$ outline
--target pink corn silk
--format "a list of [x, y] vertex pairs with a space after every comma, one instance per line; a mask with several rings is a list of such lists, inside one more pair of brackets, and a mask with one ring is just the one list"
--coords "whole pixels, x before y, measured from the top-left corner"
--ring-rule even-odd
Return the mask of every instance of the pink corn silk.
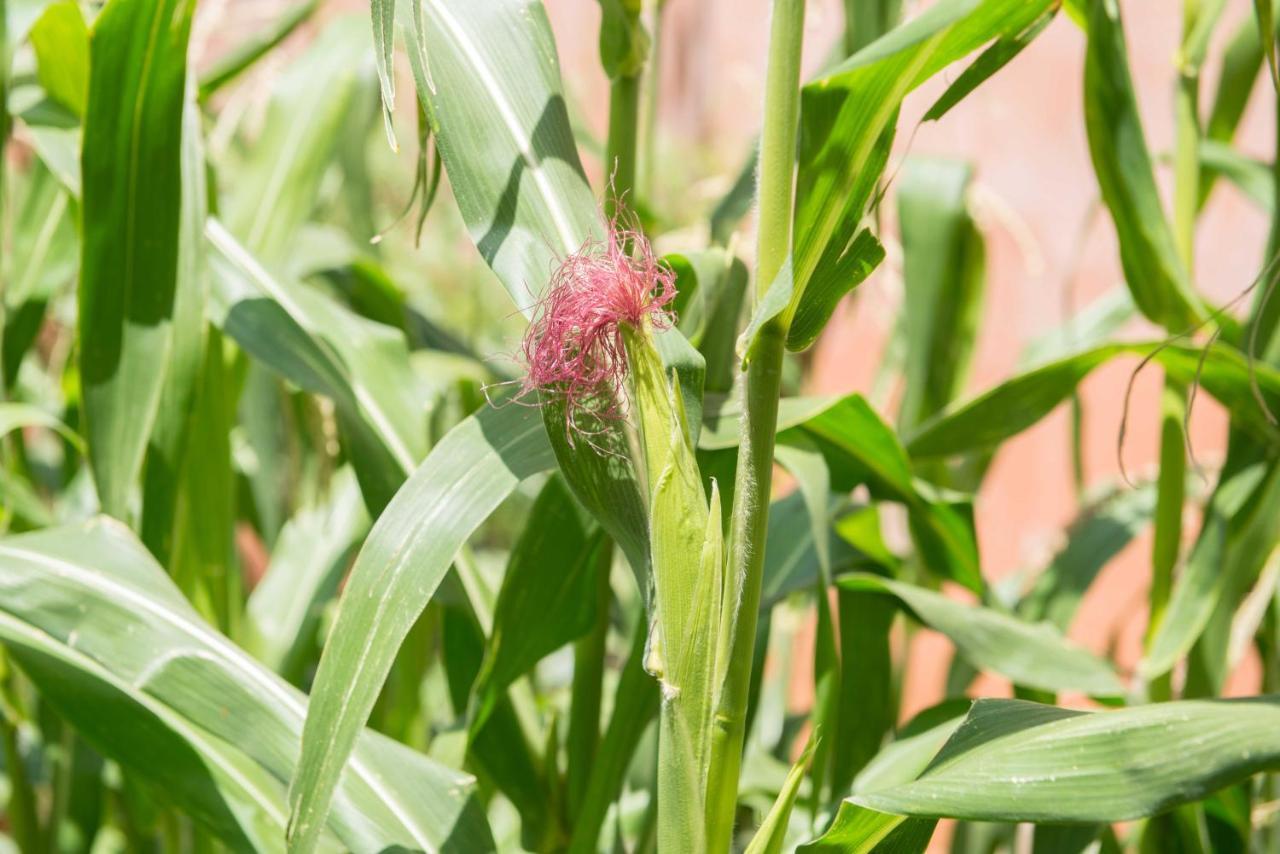
[[521, 345], [527, 370], [518, 398], [537, 392], [564, 404], [566, 432], [571, 446], [575, 435], [589, 439], [605, 430], [604, 422], [621, 420], [624, 416], [624, 385], [628, 367], [621, 326], [643, 329], [646, 322], [654, 329], [670, 328], [675, 318], [666, 307], [676, 296], [674, 271], [659, 263], [648, 240], [639, 232], [614, 227], [605, 241], [588, 241], [575, 253], [566, 258], [552, 276], [547, 291]]

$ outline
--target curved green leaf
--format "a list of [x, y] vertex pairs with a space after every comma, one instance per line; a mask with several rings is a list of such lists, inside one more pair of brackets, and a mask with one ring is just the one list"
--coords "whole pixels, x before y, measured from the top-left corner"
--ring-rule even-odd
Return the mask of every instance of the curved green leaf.
[[1126, 279], [1138, 308], [1149, 318], [1178, 334], [1205, 314], [1178, 253], [1171, 228], [1162, 207], [1130, 77], [1119, 8], [1116, 0], [1090, 0], [1084, 82], [1086, 127], [1091, 154], [1103, 198], [1114, 220]]
[[976, 667], [1006, 676], [1017, 684], [1052, 692], [1077, 691], [1096, 696], [1112, 697], [1123, 695], [1124, 687], [1110, 665], [1069, 641], [1054, 628], [1044, 623], [1032, 624], [990, 608], [966, 605], [930, 590], [868, 574], [855, 574], [838, 579], [837, 583], [845, 589], [872, 591], [894, 596], [923, 624], [944, 634], [954, 643], [959, 653]]
[[1280, 767], [1280, 742], [1274, 736], [1280, 721], [1280, 698], [1267, 696], [1247, 699], [1160, 703], [1114, 711], [1080, 712], [1016, 700], [979, 700], [928, 769], [915, 781], [855, 796], [851, 801], [879, 812], [922, 817], [952, 817], [981, 821], [1026, 821], [1050, 823], [1112, 822], [1146, 817], [1197, 799], [1259, 771]]
[[[1206, 354], [1191, 346], [1164, 346], [1159, 342], [1106, 344], [1060, 359], [1017, 376], [937, 416], [907, 437], [906, 446], [912, 457], [918, 459], [990, 449], [1045, 417], [1093, 370], [1119, 355], [1151, 356], [1175, 381], [1188, 386], [1198, 380], [1201, 387], [1224, 405], [1233, 417], [1233, 421], [1270, 444], [1278, 438], [1252, 392], [1248, 360], [1237, 350], [1219, 342]], [[1254, 380], [1274, 411], [1280, 397], [1280, 372], [1260, 362], [1252, 366]]]
[[[254, 761], [280, 785], [286, 783], [294, 772], [307, 704], [304, 696], [213, 629], [199, 616], [139, 542], [118, 523], [103, 518], [84, 524], [0, 540], [0, 612], [74, 649], [141, 695], [136, 702], [170, 709], [193, 730], [226, 742]], [[376, 850], [396, 845], [428, 849], [446, 847], [451, 839], [463, 850], [485, 849], [489, 830], [469, 799], [470, 779], [383, 737], [364, 732], [341, 783], [331, 826], [349, 849]], [[109, 738], [114, 744], [128, 733], [114, 731]], [[277, 812], [285, 813], [277, 791]]]
[[376, 511], [384, 507], [426, 451], [426, 422], [422, 402], [426, 397], [409, 363], [407, 346], [400, 331], [362, 318], [318, 291], [273, 275], [215, 219], [208, 220], [205, 231], [213, 251], [210, 259], [214, 282], [210, 309], [212, 320], [252, 356], [303, 389], [332, 398], [368, 505]]
[[1050, 0], [944, 0], [863, 49], [829, 73], [803, 88], [796, 210], [795, 283], [800, 295], [829, 245], [850, 241], [883, 168], [867, 168], [883, 134], [890, 132], [899, 106], [908, 93], [935, 73], [993, 39], [1018, 36], [1051, 6]]
[[420, 101], [429, 116], [456, 201], [478, 250], [500, 279], [517, 306], [530, 316], [557, 260], [578, 250], [587, 239], [601, 237], [603, 226], [593, 194], [583, 174], [570, 127], [560, 80], [556, 49], [544, 8], [539, 0], [499, 0], [483, 3], [458, 3], [445, 0], [424, 0], [396, 16], [407, 28], [406, 41]]
[[113, 759], [163, 795], [167, 801], [180, 805], [203, 828], [236, 851], [281, 852], [286, 816], [283, 805], [283, 787], [229, 743], [210, 735], [163, 701], [153, 697], [76, 648], [73, 639], [57, 638], [10, 614], [0, 610], [0, 641], [50, 704], [104, 755]]
[[314, 845], [357, 737], [371, 711], [400, 646], [447, 571], [458, 549], [522, 480], [555, 466], [538, 410], [511, 404], [498, 408], [486, 407], [460, 423], [436, 446], [379, 517], [351, 571], [340, 604], [338, 616], [316, 674], [298, 769], [290, 787], [290, 849], [307, 851]]

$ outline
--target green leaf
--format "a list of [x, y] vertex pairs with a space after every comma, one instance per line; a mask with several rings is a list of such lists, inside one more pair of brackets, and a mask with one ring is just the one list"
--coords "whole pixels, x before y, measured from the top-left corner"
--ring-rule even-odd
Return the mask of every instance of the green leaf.
[[399, 150], [394, 130], [393, 118], [395, 101], [395, 80], [394, 57], [395, 35], [395, 12], [396, 0], [372, 0], [370, 5], [372, 18], [376, 65], [380, 84], [380, 91], [385, 128], [389, 144], [393, 150]]
[[1242, 154], [1226, 144], [1205, 139], [1200, 146], [1200, 159], [1202, 170], [1211, 177], [1224, 177], [1265, 213], [1270, 214], [1275, 208], [1275, 189], [1272, 182], [1270, 167], [1266, 164]]
[[572, 854], [593, 854], [598, 851], [600, 831], [609, 808], [617, 799], [633, 755], [652, 718], [657, 714], [659, 707], [659, 686], [643, 665], [647, 646], [648, 624], [646, 619], [641, 619], [629, 654], [623, 665], [615, 695], [613, 711], [600, 743], [588, 780], [586, 797], [573, 828], [569, 849]]
[[[83, 524], [0, 540], [0, 613], [77, 651], [153, 707], [162, 705], [199, 734], [231, 744], [282, 785], [293, 773], [307, 705], [305, 697], [205, 623], [136, 539], [118, 523], [103, 518]], [[365, 733], [346, 768], [330, 825], [349, 850], [376, 850], [398, 845], [427, 849], [442, 846], [449, 838], [485, 849], [489, 830], [469, 799], [470, 778], [442, 767], [381, 736]], [[128, 728], [111, 727], [101, 741], [127, 746]], [[277, 791], [278, 819], [285, 814]]]
[[945, 408], [963, 390], [976, 341], [985, 287], [985, 246], [968, 210], [966, 197], [972, 173], [968, 164], [938, 159], [911, 158], [903, 171], [897, 193], [904, 259], [905, 301], [914, 308], [905, 314], [907, 346], [906, 386], [899, 414], [899, 428], [907, 430]]
[[1040, 17], [1034, 21], [1024, 30], [1015, 34], [1001, 36], [964, 70], [930, 108], [921, 121], [937, 121], [977, 88], [1021, 53], [1047, 26], [1057, 13], [1057, 7], [1053, 6]]
[[127, 516], [130, 491], [139, 472], [159, 403], [172, 339], [171, 325], [178, 263], [181, 198], [181, 137], [188, 36], [194, 1], [164, 0], [153, 3], [112, 0], [94, 22], [82, 158], [83, 188], [83, 242], [80, 287], [80, 372], [90, 461], [103, 510], [117, 517]]
[[[1203, 141], [1225, 144], [1233, 139], [1255, 85], [1263, 60], [1263, 53], [1256, 16], [1247, 16], [1240, 24], [1232, 35], [1223, 52], [1220, 72], [1210, 114], [1203, 130]], [[1213, 186], [1214, 174], [1201, 172], [1200, 205], [1204, 204]]]
[[0, 641], [51, 706], [100, 752], [143, 781], [166, 802], [179, 806], [196, 821], [201, 833], [209, 833], [236, 851], [283, 851], [280, 841], [285, 825], [282, 786], [230, 744], [208, 734], [170, 706], [123, 679], [63, 638], [54, 637], [6, 611], [0, 613]]
[[333, 630], [315, 678], [298, 769], [290, 788], [290, 845], [293, 850], [308, 850], [321, 830], [343, 768], [403, 640], [448, 570], [459, 547], [522, 480], [555, 465], [538, 412], [514, 404], [498, 408], [487, 407], [458, 424], [432, 451], [379, 517], [349, 575]]
[[1271, 0], [1254, 0], [1254, 6], [1262, 50], [1266, 58], [1271, 77], [1276, 91], [1280, 94], [1280, 65], [1277, 58], [1276, 30], [1273, 15], [1273, 5]]
[[923, 624], [946, 635], [964, 658], [976, 667], [1006, 676], [1017, 684], [1052, 692], [1076, 691], [1100, 697], [1115, 697], [1124, 694], [1124, 687], [1109, 664], [1068, 640], [1048, 624], [1031, 624], [990, 608], [966, 605], [930, 590], [868, 574], [855, 574], [840, 578], [837, 582], [844, 589], [875, 592], [894, 596]]
[[1218, 609], [1225, 603], [1233, 610], [1237, 600], [1251, 585], [1276, 546], [1279, 535], [1273, 520], [1280, 509], [1280, 466], [1257, 463], [1225, 478], [1216, 491], [1206, 513], [1204, 528], [1175, 584], [1168, 608], [1139, 670], [1144, 677], [1151, 678], [1167, 673], [1203, 633]]
[[[833, 489], [847, 491], [866, 482], [877, 497], [900, 502], [910, 509], [913, 532], [935, 571], [977, 591], [983, 588], [972, 525], [955, 506], [937, 499], [929, 488], [913, 478], [911, 462], [895, 434], [860, 394], [840, 397], [784, 398], [779, 402], [778, 419], [779, 436], [789, 429], [802, 430], [816, 440], [831, 472]], [[698, 445], [706, 451], [737, 446], [736, 425], [741, 412], [738, 401], [712, 400]]]
[[816, 438], [828, 461], [836, 488], [846, 490], [861, 482], [867, 482], [873, 493], [906, 504], [912, 533], [930, 569], [941, 576], [950, 578], [977, 592], [983, 588], [973, 524], [955, 505], [937, 498], [912, 477], [910, 461], [894, 433], [860, 395], [851, 395], [803, 423], [802, 429]]
[[840, 66], [804, 87], [803, 94], [795, 224], [796, 243], [794, 254], [796, 290], [802, 294], [817, 264], [830, 245], [846, 242], [860, 219], [882, 170], [867, 168], [884, 134], [890, 131], [900, 104], [908, 93], [938, 71], [991, 40], [1021, 33], [1050, 7], [1050, 0], [950, 0], [930, 6], [925, 12], [858, 52]]
[[810, 741], [801, 755], [792, 766], [774, 804], [759, 827], [745, 850], [747, 854], [780, 854], [785, 841], [790, 817], [808, 766], [816, 745], [816, 736], [811, 736]]
[[301, 0], [287, 8], [274, 23], [264, 30], [252, 34], [214, 61], [199, 78], [198, 95], [200, 101], [205, 101], [244, 72], [283, 41], [303, 24], [308, 21], [319, 6], [319, 0]]
[[892, 687], [893, 665], [890, 644], [890, 634], [897, 608], [891, 599], [877, 594], [837, 588], [839, 616], [841, 663], [839, 712], [833, 733], [831, 791], [838, 794], [846, 791], [855, 778], [879, 751], [885, 736], [893, 727], [897, 709]]
[[1067, 631], [1086, 592], [1103, 568], [1151, 523], [1155, 510], [1155, 491], [1149, 484], [1135, 489], [1122, 488], [1089, 505], [1069, 528], [1066, 535], [1066, 544], [1039, 576], [1017, 608], [1018, 616], [1032, 622], [1044, 621], [1063, 631]]
[[797, 851], [806, 854], [922, 854], [933, 834], [935, 821], [905, 819], [901, 816], [886, 814], [863, 808], [847, 800], [842, 802], [833, 824], [822, 837], [799, 847]]
[[79, 254], [75, 204], [57, 178], [41, 161], [35, 161], [21, 192], [5, 189], [18, 202], [12, 223], [13, 231], [10, 249], [0, 261], [0, 276], [4, 277], [3, 386], [10, 389], [17, 377], [22, 360], [35, 342], [44, 319], [47, 305], [59, 290], [71, 282], [78, 268]]
[[428, 113], [456, 201], [475, 244], [520, 309], [530, 316], [556, 262], [578, 250], [588, 238], [600, 238], [603, 227], [594, 197], [582, 171], [568, 119], [559, 74], [556, 49], [543, 5], [535, 0], [509, 0], [465, 4], [428, 0], [397, 15], [407, 28], [406, 41], [419, 98]]
[[1280, 722], [1280, 700], [1273, 696], [1237, 700], [1183, 701], [1092, 713], [1068, 710], [1017, 700], [979, 700], [936, 759], [918, 780], [854, 796], [853, 803], [885, 813], [933, 818], [946, 816], [981, 821], [1026, 821], [1050, 823], [1113, 822], [1152, 816], [1181, 803], [1197, 800], [1218, 789], [1280, 764], [1280, 747], [1273, 735]]
[[1116, 0], [1090, 0], [1084, 85], [1086, 128], [1092, 157], [1101, 192], [1115, 224], [1125, 276], [1135, 302], [1146, 317], [1177, 334], [1203, 316], [1205, 310], [1193, 290], [1188, 272], [1183, 266], [1158, 193], [1129, 72], [1120, 13]]
[[788, 332], [786, 346], [793, 352], [805, 350], [814, 343], [830, 319], [841, 299], [864, 281], [884, 259], [884, 248], [869, 230], [862, 229], [834, 262], [819, 264], [800, 301]]
[[8, 402], [0, 402], [0, 438], [16, 430], [32, 427], [39, 427], [56, 431], [79, 449], [84, 447], [80, 437], [58, 418], [31, 404]]
[[426, 426], [422, 402], [426, 397], [409, 363], [407, 346], [401, 331], [361, 318], [320, 292], [273, 275], [214, 219], [209, 220], [205, 232], [213, 251], [210, 260], [213, 276], [211, 319], [246, 352], [306, 391], [331, 397], [368, 505], [375, 513], [385, 506], [426, 451]]
[[[1070, 395], [1084, 377], [1101, 365], [1120, 355], [1151, 355], [1175, 381], [1188, 386], [1196, 381], [1227, 408], [1235, 422], [1270, 444], [1275, 435], [1251, 390], [1249, 362], [1237, 350], [1219, 342], [1206, 355], [1196, 348], [1152, 343], [1106, 344], [1054, 361], [1015, 377], [938, 415], [907, 437], [906, 447], [914, 459], [945, 456], [993, 448], [1040, 420]], [[1262, 394], [1274, 401], [1280, 393], [1280, 374], [1263, 364], [1253, 364], [1252, 373]]]
[[30, 40], [36, 55], [38, 80], [50, 97], [79, 116], [83, 116], [85, 110], [89, 77], [89, 32], [78, 3], [73, 0], [60, 0], [47, 8], [31, 29]]
[[748, 279], [746, 265], [737, 257], [716, 247], [698, 252], [664, 256], [663, 261], [675, 271], [677, 276], [677, 298], [673, 307], [679, 319], [678, 329], [702, 354], [707, 365], [706, 390], [725, 394], [731, 389], [736, 365], [734, 345]]

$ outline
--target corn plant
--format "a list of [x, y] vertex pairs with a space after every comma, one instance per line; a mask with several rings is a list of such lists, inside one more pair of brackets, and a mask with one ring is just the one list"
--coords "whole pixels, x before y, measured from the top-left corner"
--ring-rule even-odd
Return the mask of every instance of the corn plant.
[[[805, 0], [772, 0], [760, 136], [730, 190], [711, 210], [665, 180], [656, 127], [663, 0], [600, 0], [599, 58], [610, 89], [606, 122], [567, 97], [542, 0], [370, 0], [371, 17], [332, 15], [319, 0], [255, 7], [251, 23], [199, 18], [211, 0], [0, 0], [1, 275], [0, 376], [0, 834], [17, 851], [816, 851], [1279, 851], [1280, 689], [1280, 505], [1277, 244], [1212, 248], [1257, 255], [1259, 276], [1226, 305], [1208, 299], [1194, 277], [1197, 219], [1210, 193], [1242, 191], [1275, 218], [1278, 166], [1246, 158], [1231, 143], [1251, 94], [1280, 92], [1273, 4], [1260, 0], [1226, 41], [1215, 91], [1200, 81], [1226, 2], [1182, 0], [1171, 156], [1147, 145], [1131, 74], [1119, 0], [845, 0], [844, 33], [816, 75], [802, 76]], [[1083, 44], [1085, 125], [1101, 204], [1116, 235], [1126, 285], [1030, 348], [1019, 373], [972, 396], [967, 379], [984, 305], [985, 248], [967, 163], [912, 155], [900, 109], [927, 80], [947, 74], [923, 121], [940, 122], [994, 74], [1010, 74], [1045, 27], [1077, 28]], [[1065, 404], [1077, 425], [1060, 461], [1076, 467], [1079, 515], [1047, 567], [997, 588], [984, 577], [973, 508], [999, 446]], [[905, 302], [876, 383], [902, 395], [804, 396], [805, 353], [887, 257], [901, 257]], [[1164, 372], [1159, 411], [1124, 404], [1126, 420], [1160, 424], [1159, 469], [1092, 484], [1082, 480], [1079, 383], [1103, 363], [1121, 359]], [[1132, 673], [1066, 638], [1085, 592], [1115, 553], [1153, 527], [1144, 656]], [[945, 699], [908, 720], [901, 715], [906, 633], [941, 632], [955, 649]], [[1216, 398], [1231, 419], [1224, 461], [1194, 459], [1185, 426], [1197, 392]], [[1227, 677], [1251, 649], [1262, 663], [1260, 696], [1220, 699]], [[812, 680], [798, 708], [789, 688], [799, 626], [813, 627]], [[979, 673], [1006, 679], [1014, 698], [973, 697]], [[1118, 334], [1138, 314], [1156, 331], [1136, 341]], [[1156, 187], [1165, 159], [1173, 175], [1171, 210]], [[588, 183], [582, 156], [599, 159], [601, 182]]]

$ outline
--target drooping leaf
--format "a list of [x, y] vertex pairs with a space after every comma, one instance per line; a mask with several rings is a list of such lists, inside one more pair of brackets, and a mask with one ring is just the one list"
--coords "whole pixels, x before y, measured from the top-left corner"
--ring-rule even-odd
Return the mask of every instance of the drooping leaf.
[[[0, 608], [6, 620], [18, 621], [74, 650], [94, 663], [151, 708], [164, 707], [197, 731], [234, 746], [281, 785], [288, 781], [294, 769], [307, 705], [305, 697], [209, 626], [188, 603], [139, 542], [118, 523], [103, 518], [83, 524], [0, 540]], [[381, 736], [363, 732], [341, 782], [330, 827], [351, 850], [380, 850], [387, 846], [442, 847], [451, 837], [465, 851], [470, 844], [484, 848], [489, 829], [468, 801], [468, 777], [442, 767]], [[284, 816], [283, 803], [277, 799], [277, 820]]]
[[917, 780], [854, 796], [852, 802], [885, 813], [926, 817], [948, 816], [981, 821], [1026, 821], [1052, 823], [1107, 822], [1141, 818], [1190, 801], [1280, 763], [1280, 751], [1272, 734], [1280, 718], [1280, 701], [1271, 696], [1244, 699], [1159, 703], [1113, 711], [1080, 712], [1016, 700], [979, 700], [931, 765]]
[[899, 412], [899, 429], [907, 430], [945, 408], [963, 389], [977, 336], [977, 326], [982, 312], [985, 277], [985, 250], [983, 241], [968, 211], [966, 198], [972, 173], [968, 164], [937, 159], [912, 158], [901, 174], [897, 197], [904, 258], [905, 298], [914, 309], [905, 313], [907, 348], [906, 386]]
[[1200, 145], [1200, 163], [1202, 172], [1210, 178], [1224, 177], [1266, 214], [1275, 210], [1275, 189], [1272, 183], [1270, 166], [1238, 152], [1225, 143], [1205, 140]]
[[1021, 53], [1047, 26], [1053, 19], [1058, 9], [1055, 5], [1021, 32], [1001, 36], [964, 70], [930, 108], [921, 121], [937, 121], [977, 88]]
[[1123, 694], [1124, 687], [1110, 665], [1069, 641], [1050, 625], [1029, 623], [990, 608], [965, 605], [938, 593], [920, 587], [867, 574], [843, 576], [837, 583], [846, 589], [876, 592], [896, 597], [921, 623], [946, 635], [955, 645], [960, 654], [976, 667], [1001, 674], [1018, 684], [1053, 692], [1076, 691], [1103, 697], [1115, 697]]
[[[1119, 355], [1149, 355], [1175, 380], [1188, 386], [1198, 378], [1201, 387], [1227, 407], [1235, 422], [1265, 441], [1274, 441], [1274, 433], [1251, 390], [1250, 368], [1246, 358], [1235, 349], [1219, 342], [1205, 355], [1194, 347], [1154, 343], [1106, 344], [1056, 360], [1015, 377], [950, 409], [923, 425], [905, 439], [912, 458], [945, 456], [992, 448], [1046, 416], [1093, 370]], [[1263, 364], [1254, 363], [1252, 372], [1259, 388], [1273, 410], [1280, 391], [1280, 374]]]
[[456, 201], [480, 254], [495, 271], [518, 308], [530, 316], [556, 261], [578, 250], [587, 239], [601, 237], [602, 225], [595, 200], [584, 176], [570, 130], [551, 31], [542, 4], [533, 0], [503, 0], [494, 3], [462, 4], [431, 0], [420, 4], [405, 3], [397, 17], [406, 28], [406, 41], [419, 98], [427, 110]]
[[395, 35], [395, 14], [396, 0], [372, 0], [370, 6], [371, 10], [376, 63], [380, 86], [380, 91], [385, 128], [388, 140], [393, 150], [399, 149], [394, 129], [393, 118], [395, 102], [395, 78], [394, 57]]
[[829, 321], [841, 299], [864, 281], [876, 268], [884, 258], [884, 248], [868, 229], [859, 232], [833, 263], [825, 264], [820, 262], [798, 307], [787, 336], [787, 349], [794, 351], [801, 351], [811, 346]]
[[80, 369], [90, 461], [103, 510], [121, 519], [128, 515], [130, 491], [141, 469], [147, 441], [157, 414], [170, 347], [179, 251], [179, 223], [181, 208], [181, 146], [187, 43], [194, 1], [174, 0], [153, 3], [113, 0], [95, 20], [90, 55], [90, 76], [81, 164], [83, 175], [83, 236], [80, 287]]
[[290, 787], [290, 846], [305, 851], [319, 835], [339, 778], [402, 641], [436, 589], [464, 541], [523, 480], [555, 465], [538, 411], [509, 404], [499, 408], [485, 408], [458, 424], [431, 452], [382, 513], [361, 550], [344, 589], [337, 619], [316, 674], [298, 769]]
[[283, 806], [283, 787], [231, 744], [208, 734], [171, 706], [139, 689], [63, 638], [53, 636], [7, 611], [0, 612], [0, 642], [40, 690], [42, 699], [51, 704], [88, 741], [193, 818], [200, 829], [237, 851], [283, 851], [282, 838], [286, 816]]
[[425, 396], [409, 364], [407, 347], [400, 331], [363, 319], [318, 291], [272, 274], [216, 220], [210, 219], [205, 229], [212, 251], [210, 259], [213, 282], [210, 310], [212, 321], [253, 357], [307, 391], [332, 398], [367, 504], [375, 511], [384, 507], [425, 453], [426, 426], [421, 404]]
[[1178, 334], [1205, 313], [1182, 263], [1156, 187], [1150, 154], [1147, 148], [1129, 70], [1120, 13], [1116, 0], [1090, 0], [1085, 68], [1085, 117], [1090, 149], [1102, 196], [1115, 224], [1125, 276], [1135, 302], [1146, 317]]
[[1050, 7], [1050, 0], [984, 0], [952, 0], [937, 4], [863, 49], [829, 73], [803, 88], [796, 212], [795, 280], [800, 294], [829, 244], [848, 241], [875, 187], [878, 171], [866, 168], [880, 140], [895, 118], [899, 104], [911, 90], [942, 68], [992, 40], [1022, 33]]

